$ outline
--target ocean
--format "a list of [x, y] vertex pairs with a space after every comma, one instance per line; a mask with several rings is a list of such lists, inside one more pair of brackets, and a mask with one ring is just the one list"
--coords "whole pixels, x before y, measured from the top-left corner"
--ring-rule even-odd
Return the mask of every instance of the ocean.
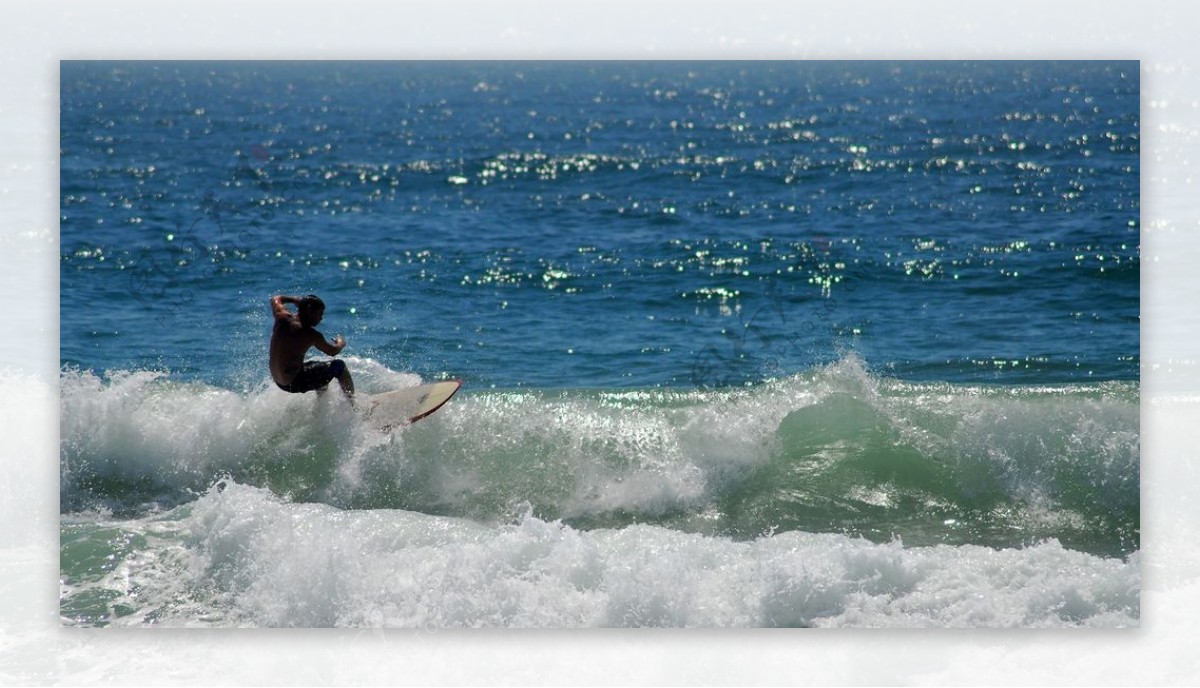
[[[1137, 62], [85, 62], [61, 63], [60, 178], [60, 620], [70, 626], [363, 627], [1137, 627], [1140, 617], [1140, 344], [1139, 71]], [[362, 421], [337, 393], [288, 395], [269, 382], [270, 295], [318, 293], [328, 305], [321, 331], [346, 336], [345, 357], [359, 390], [369, 394], [437, 379], [462, 378], [463, 390], [440, 412], [404, 430], [383, 434]]]

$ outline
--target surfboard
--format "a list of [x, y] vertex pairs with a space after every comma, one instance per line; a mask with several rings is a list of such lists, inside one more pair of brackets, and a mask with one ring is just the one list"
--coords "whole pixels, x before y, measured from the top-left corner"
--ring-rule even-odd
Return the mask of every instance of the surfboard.
[[430, 415], [442, 407], [461, 388], [462, 380], [452, 380], [420, 385], [374, 395], [368, 397], [365, 418], [384, 432], [399, 426], [413, 423]]

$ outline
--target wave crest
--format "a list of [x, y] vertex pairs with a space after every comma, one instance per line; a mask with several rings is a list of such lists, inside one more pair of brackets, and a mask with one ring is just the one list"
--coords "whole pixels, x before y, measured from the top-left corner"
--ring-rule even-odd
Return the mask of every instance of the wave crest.
[[[873, 375], [859, 358], [850, 355], [835, 364], [755, 387], [720, 389], [668, 389], [487, 391], [462, 393], [445, 410], [401, 432], [381, 434], [360, 421], [338, 395], [288, 395], [266, 385], [243, 394], [195, 383], [174, 383], [167, 374], [144, 371], [113, 373], [105, 381], [90, 373], [62, 373], [62, 505], [64, 512], [106, 505], [136, 511], [148, 504], [166, 506], [191, 498], [224, 475], [302, 501], [322, 502], [345, 508], [396, 508], [494, 521], [527, 501], [541, 517], [563, 519], [582, 528], [646, 522], [713, 534], [752, 538], [765, 532], [801, 529], [856, 533], [882, 541], [898, 534], [915, 543], [970, 542], [1015, 546], [1051, 536], [1087, 549], [1109, 541], [1122, 555], [1136, 549], [1139, 535], [1139, 447], [1137, 386], [1125, 383], [1044, 387], [917, 384]], [[372, 379], [418, 381], [380, 366]], [[358, 360], [356, 371], [379, 365]]]

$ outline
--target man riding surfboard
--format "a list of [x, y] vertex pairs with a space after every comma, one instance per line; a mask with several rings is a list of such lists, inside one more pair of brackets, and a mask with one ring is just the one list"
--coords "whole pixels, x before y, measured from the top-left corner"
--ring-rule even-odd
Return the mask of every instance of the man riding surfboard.
[[[279, 295], [271, 297], [270, 302], [274, 317], [274, 323], [270, 345], [270, 369], [273, 380], [283, 390], [290, 393], [303, 393], [314, 390], [323, 390], [333, 379], [337, 379], [343, 391], [353, 404], [354, 386], [348, 369], [343, 360], [303, 360], [306, 353], [312, 346], [332, 357], [337, 356], [345, 346], [345, 341], [340, 335], [329, 341], [314, 328], [323, 318], [325, 304], [319, 297], [311, 294], [302, 297]], [[295, 313], [286, 308], [289, 303], [298, 308]]]

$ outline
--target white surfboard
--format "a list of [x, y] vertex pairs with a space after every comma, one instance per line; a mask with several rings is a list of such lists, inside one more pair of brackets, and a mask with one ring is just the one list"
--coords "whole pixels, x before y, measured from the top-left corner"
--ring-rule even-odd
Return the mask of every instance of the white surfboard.
[[451, 380], [421, 385], [369, 396], [364, 417], [382, 430], [387, 431], [399, 426], [415, 422], [432, 414], [444, 405], [461, 387], [461, 380]]

